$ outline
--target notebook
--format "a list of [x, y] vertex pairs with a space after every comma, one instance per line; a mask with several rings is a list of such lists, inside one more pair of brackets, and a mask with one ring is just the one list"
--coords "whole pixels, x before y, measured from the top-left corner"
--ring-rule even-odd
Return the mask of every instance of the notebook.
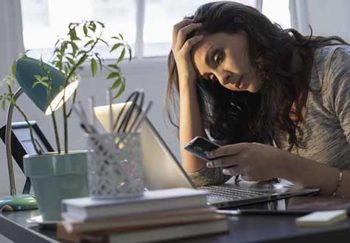
[[[150, 121], [146, 116], [140, 127], [145, 183], [148, 190], [153, 190], [180, 187], [197, 188], [186, 173], [181, 164], [173, 154]], [[205, 190], [209, 192], [207, 199], [208, 203], [219, 208], [235, 207], [244, 205], [276, 200], [296, 196], [316, 193], [320, 190], [316, 188], [303, 188], [287, 183], [268, 183], [241, 181], [237, 183], [232, 179], [222, 185], [214, 186], [199, 187], [199, 189]], [[110, 127], [109, 122], [109, 106], [98, 106], [94, 108], [97, 119], [106, 131]], [[113, 117], [117, 117], [125, 103], [112, 104]]]

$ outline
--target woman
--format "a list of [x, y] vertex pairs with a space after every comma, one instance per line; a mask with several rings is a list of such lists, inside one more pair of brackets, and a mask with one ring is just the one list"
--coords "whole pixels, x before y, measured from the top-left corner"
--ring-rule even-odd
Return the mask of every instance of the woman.
[[[198, 8], [193, 16], [185, 19], [174, 26], [172, 51], [169, 56], [169, 77], [167, 101], [170, 120], [172, 116], [172, 108], [179, 107], [178, 124], [181, 153], [185, 169], [197, 185], [219, 184], [223, 183], [233, 176], [241, 175], [242, 179], [258, 181], [267, 180], [273, 178], [283, 178], [306, 187], [320, 188], [322, 193], [337, 196], [350, 196], [350, 172], [346, 169], [350, 162], [350, 47], [340, 37], [305, 37], [293, 29], [283, 30], [280, 26], [272, 24], [268, 19], [254, 8], [232, 2], [217, 2], [206, 4]], [[196, 136], [209, 137], [224, 146], [208, 154], [210, 161], [203, 161], [183, 150], [184, 145]]]

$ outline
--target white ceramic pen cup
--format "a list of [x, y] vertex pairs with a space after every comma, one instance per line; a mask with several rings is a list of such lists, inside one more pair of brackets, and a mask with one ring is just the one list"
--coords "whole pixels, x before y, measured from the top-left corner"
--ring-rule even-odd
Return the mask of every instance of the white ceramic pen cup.
[[88, 157], [88, 172], [90, 197], [97, 199], [116, 198], [140, 196], [143, 194], [145, 187], [143, 177], [143, 171], [140, 133], [119, 133], [115, 134], [109, 133], [103, 134], [89, 134], [87, 139], [88, 143], [88, 147], [90, 151]]

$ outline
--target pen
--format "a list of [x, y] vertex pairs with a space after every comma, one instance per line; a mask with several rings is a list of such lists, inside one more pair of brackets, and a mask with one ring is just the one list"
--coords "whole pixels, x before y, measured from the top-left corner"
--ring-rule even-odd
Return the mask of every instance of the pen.
[[95, 120], [94, 107], [95, 105], [94, 98], [92, 95], [89, 99], [90, 115], [90, 124], [91, 122], [92, 126], [95, 126]]
[[140, 117], [136, 123], [137, 124], [133, 124], [133, 126], [130, 130], [132, 131], [130, 132], [137, 132], [137, 130], [146, 116], [152, 106], [153, 102], [151, 101], [150, 101], [145, 109], [142, 113]]
[[107, 97], [106, 97], [109, 108], [109, 122], [110, 128], [109, 126], [110, 133], [113, 133], [113, 119], [114, 121], [113, 117], [112, 102], [112, 93], [111, 89], [108, 89], [107, 92]]
[[216, 210], [216, 213], [228, 215], [238, 216], [239, 215], [293, 215], [298, 216], [305, 215], [311, 212], [310, 210], [276, 210], [256, 209], [236, 209], [234, 210]]

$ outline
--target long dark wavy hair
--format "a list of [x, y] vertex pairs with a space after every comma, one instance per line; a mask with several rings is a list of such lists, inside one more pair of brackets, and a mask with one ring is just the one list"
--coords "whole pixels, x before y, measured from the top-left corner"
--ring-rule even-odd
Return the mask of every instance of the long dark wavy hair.
[[[246, 32], [248, 37], [249, 55], [251, 64], [263, 82], [262, 88], [257, 93], [241, 92], [236, 92], [226, 89], [217, 82], [205, 80], [198, 75], [197, 84], [198, 99], [203, 127], [208, 130], [214, 139], [220, 140], [224, 143], [253, 142], [271, 143], [277, 129], [286, 132], [288, 136], [289, 150], [294, 146], [301, 147], [302, 133], [295, 121], [290, 118], [291, 107], [294, 101], [296, 108], [294, 114], [298, 121], [302, 121], [302, 108], [305, 103], [307, 94], [309, 90], [309, 81], [313, 60], [314, 50], [321, 46], [347, 43], [339, 37], [304, 36], [294, 29], [282, 29], [278, 24], [274, 24], [266, 17], [254, 8], [234, 2], [223, 1], [208, 3], [200, 6], [193, 16], [186, 17], [202, 23], [201, 29], [195, 33], [191, 33], [188, 38], [199, 33], [207, 35], [223, 32], [232, 34], [242, 31]], [[178, 103], [179, 87], [176, 63], [171, 51], [168, 58], [169, 77], [168, 82], [166, 103], [167, 113], [171, 123], [178, 128]]]

